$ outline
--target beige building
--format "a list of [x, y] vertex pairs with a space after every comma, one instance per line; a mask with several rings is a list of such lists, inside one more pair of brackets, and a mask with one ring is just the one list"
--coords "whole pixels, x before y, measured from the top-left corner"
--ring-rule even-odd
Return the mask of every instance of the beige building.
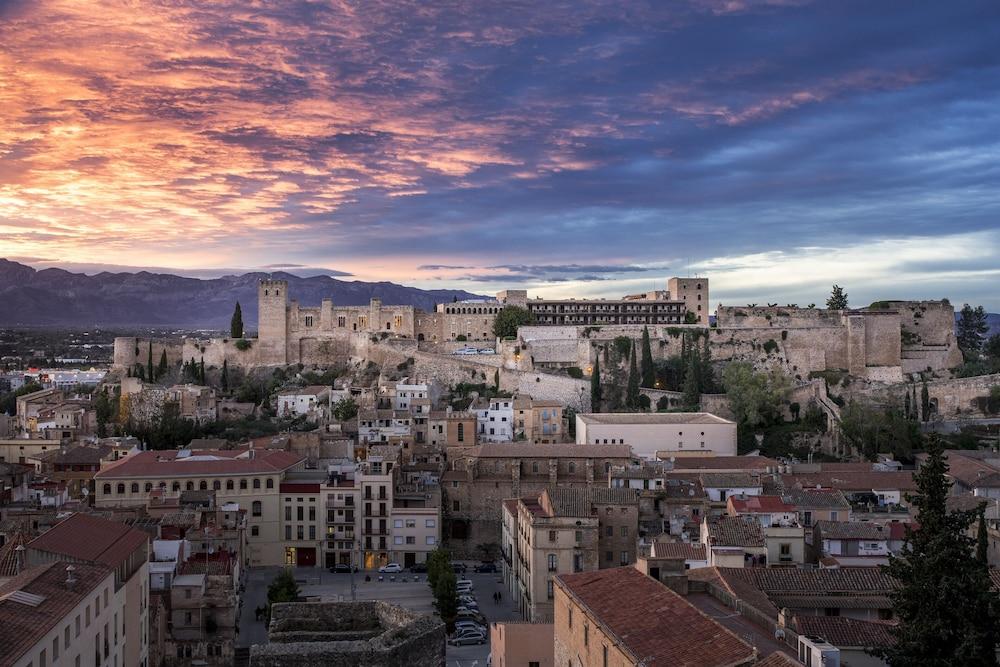
[[[125, 661], [125, 639], [121, 630], [126, 615], [121, 597], [116, 594], [115, 572], [107, 565], [78, 563], [71, 560], [55, 560], [27, 569], [0, 586], [0, 621], [5, 639], [0, 645], [0, 664], [12, 667], [38, 667], [42, 665], [88, 665], [130, 664]], [[135, 665], [145, 667], [147, 663], [142, 657]]]
[[305, 456], [281, 450], [251, 449], [229, 450], [178, 450], [146, 451], [128, 457], [107, 467], [95, 475], [95, 506], [100, 509], [147, 506], [153, 492], [174, 497], [184, 491], [213, 491], [218, 504], [234, 503], [247, 512], [247, 536], [249, 561], [252, 566], [282, 565], [286, 561], [280, 511], [279, 487], [287, 471], [302, 466]]
[[695, 318], [694, 323], [708, 325], [710, 312], [709, 283], [708, 278], [701, 277], [687, 278], [672, 277], [668, 281], [668, 292], [671, 299], [682, 301], [687, 312], [693, 314]]
[[736, 423], [706, 412], [690, 413], [584, 413], [576, 415], [576, 443], [581, 444], [629, 444], [636, 456], [648, 459], [689, 456], [735, 456], [737, 452], [737, 427]]
[[444, 411], [434, 411], [430, 412], [427, 423], [428, 434], [426, 439], [431, 446], [444, 448], [475, 446], [476, 442], [475, 436], [477, 423], [477, 418], [475, 414], [467, 411], [452, 411], [450, 408]]
[[503, 572], [507, 588], [514, 595], [523, 616], [532, 621], [551, 620], [551, 608], [555, 574], [627, 565], [635, 562], [638, 521], [638, 492], [630, 489], [550, 487], [537, 496], [504, 501], [503, 506], [501, 545], [508, 545], [509, 551], [504, 552]]
[[[101, 635], [105, 643], [104, 660], [108, 659], [111, 644], [118, 647], [121, 665], [147, 665], [149, 638], [149, 535], [122, 523], [76, 512], [26, 545], [27, 563], [32, 566], [72, 561], [76, 564], [100, 565], [111, 569], [113, 585], [103, 590], [100, 597], [94, 596], [92, 615], [96, 617], [104, 610], [104, 627]], [[85, 608], [83, 620], [86, 626], [91, 616]]]
[[562, 422], [563, 406], [559, 401], [536, 400], [528, 396], [517, 396], [513, 402], [514, 435], [516, 440], [525, 440], [538, 444], [551, 444], [565, 441]]
[[553, 623], [508, 622], [493, 622], [490, 627], [490, 654], [492, 667], [554, 667], [553, 648]]
[[554, 664], [584, 667], [668, 667], [675, 665], [690, 667], [740, 667], [757, 662], [757, 651], [732, 632], [696, 608], [669, 588], [633, 567], [625, 567], [577, 574], [559, 575], [556, 580], [554, 607]]
[[305, 567], [313, 567], [323, 563], [323, 539], [326, 519], [324, 515], [322, 485], [314, 482], [282, 482], [279, 487], [281, 524], [280, 531], [284, 546], [284, 564]]

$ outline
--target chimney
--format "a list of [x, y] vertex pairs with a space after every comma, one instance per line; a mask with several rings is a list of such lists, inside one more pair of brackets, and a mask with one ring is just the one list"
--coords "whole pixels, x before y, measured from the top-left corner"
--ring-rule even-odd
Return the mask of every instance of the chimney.
[[15, 574], [19, 574], [23, 570], [25, 566], [25, 548], [22, 543], [15, 548]]
[[68, 565], [66, 568], [67, 577], [65, 581], [65, 585], [67, 589], [72, 591], [76, 585], [77, 581], [76, 577], [74, 576], [75, 568], [73, 565]]

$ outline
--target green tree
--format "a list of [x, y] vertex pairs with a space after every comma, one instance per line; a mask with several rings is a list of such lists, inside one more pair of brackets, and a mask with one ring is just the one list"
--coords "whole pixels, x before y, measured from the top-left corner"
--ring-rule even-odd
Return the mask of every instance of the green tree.
[[739, 423], [751, 428], [774, 423], [780, 420], [782, 407], [791, 386], [788, 377], [776, 369], [766, 372], [755, 372], [751, 364], [744, 362], [732, 362], [727, 365], [723, 373], [723, 385], [730, 405]]
[[988, 569], [989, 565], [988, 547], [989, 541], [987, 526], [985, 516], [985, 512], [981, 509], [979, 513], [978, 522], [978, 526], [976, 544], [976, 560], [982, 567]]
[[228, 361], [224, 360], [221, 373], [221, 387], [224, 392], [228, 392], [229, 387], [228, 366]]
[[493, 328], [493, 332], [496, 337], [503, 339], [516, 337], [518, 327], [528, 325], [534, 322], [534, 315], [524, 307], [508, 305], [502, 308], [495, 318]]
[[97, 427], [97, 433], [98, 437], [103, 438], [108, 436], [108, 430], [107, 426], [117, 411], [117, 401], [113, 401], [104, 390], [97, 393], [94, 401], [95, 415]]
[[701, 393], [715, 393], [716, 389], [716, 385], [711, 360], [711, 356], [709, 336], [706, 331], [703, 341], [701, 355], [699, 362], [700, 370], [699, 376], [701, 383]]
[[599, 357], [596, 357], [592, 368], [591, 377], [591, 410], [594, 412], [600, 412], [601, 407], [602, 393]]
[[930, 420], [930, 410], [931, 406], [928, 387], [926, 380], [922, 382], [921, 395], [921, 417], [922, 421], [926, 422]]
[[697, 324], [698, 320], [698, 316], [693, 312], [689, 311], [685, 313], [684, 324]]
[[700, 406], [700, 391], [698, 379], [696, 355], [689, 355], [688, 365], [684, 381], [681, 400], [685, 409], [691, 411], [697, 411]]
[[157, 380], [165, 376], [168, 369], [168, 365], [166, 353], [166, 349], [162, 349], [160, 358], [156, 372]]
[[294, 602], [298, 597], [300, 593], [299, 588], [290, 569], [282, 569], [268, 587], [267, 592], [267, 616], [270, 617], [271, 609], [271, 605], [278, 603]]
[[152, 344], [151, 340], [148, 345], [148, 356], [147, 363], [146, 376], [149, 382], [155, 382], [154, 368], [153, 363]]
[[983, 348], [983, 354], [992, 361], [1000, 363], [1000, 334], [994, 334], [988, 338]]
[[242, 316], [241, 305], [237, 300], [231, 320], [231, 325], [230, 334], [231, 338], [238, 339], [243, 338], [244, 334], [244, 326]]
[[895, 407], [878, 407], [851, 400], [843, 409], [839, 425], [841, 435], [844, 441], [867, 460], [876, 461], [879, 453], [891, 453], [898, 459], [904, 460], [912, 458], [912, 452], [922, 446], [922, 437], [918, 425], [914, 420], [908, 419]]
[[358, 406], [352, 397], [347, 397], [337, 402], [333, 408], [334, 417], [339, 421], [344, 422], [352, 420], [356, 418], [358, 413]]
[[912, 419], [912, 412], [910, 392], [908, 390], [905, 394], [904, 403], [904, 415], [906, 419]]
[[42, 391], [43, 387], [35, 381], [30, 381], [17, 389], [4, 395], [0, 403], [0, 413], [5, 413], [12, 416], [17, 415], [17, 406], [16, 399], [21, 396], [38, 391]]
[[981, 305], [974, 308], [967, 303], [961, 308], [959, 320], [956, 325], [956, 337], [958, 345], [966, 360], [973, 360], [978, 358], [989, 330], [986, 313]]
[[500, 378], [499, 369], [496, 369], [494, 375], [494, 389], [499, 392], [500, 386]]
[[636, 352], [633, 341], [633, 346], [631, 351], [626, 396], [626, 407], [631, 410], [636, 410], [639, 406], [639, 376], [636, 358]]
[[946, 505], [950, 484], [946, 477], [948, 470], [940, 438], [932, 435], [927, 445], [927, 459], [914, 476], [918, 492], [906, 499], [918, 509], [919, 528], [914, 531], [908, 530], [902, 551], [883, 570], [897, 583], [890, 595], [899, 624], [889, 628], [896, 641], [894, 645], [871, 651], [892, 667], [949, 667], [953, 665], [997, 666], [996, 651], [1000, 621], [1000, 600], [992, 589], [989, 573], [977, 560], [974, 548], [975, 540], [967, 533], [979, 510], [948, 512]]
[[653, 388], [655, 384], [655, 375], [651, 349], [651, 342], [648, 327], [644, 326], [642, 335], [641, 348], [641, 383], [643, 387], [649, 388]]
[[832, 288], [831, 296], [827, 300], [827, 308], [833, 310], [844, 310], [848, 308], [848, 296], [844, 289], [838, 285], [834, 284]]
[[206, 383], [205, 363], [204, 358], [202, 355], [200, 362], [198, 370], [199, 384], [203, 385], [207, 384]]

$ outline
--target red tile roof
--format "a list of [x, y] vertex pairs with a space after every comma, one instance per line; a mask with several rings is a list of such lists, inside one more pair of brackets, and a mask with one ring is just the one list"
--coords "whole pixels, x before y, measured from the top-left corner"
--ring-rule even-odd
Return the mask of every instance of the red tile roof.
[[700, 470], [713, 471], [764, 470], [770, 467], [776, 469], [779, 464], [776, 460], [761, 456], [726, 456], [704, 457], [690, 457], [683, 456], [675, 458], [673, 465], [675, 470]]
[[870, 648], [891, 646], [896, 643], [888, 624], [861, 620], [845, 617], [801, 615], [794, 618], [798, 633], [821, 638], [839, 648]]
[[788, 513], [796, 511], [794, 506], [785, 502], [780, 496], [751, 496], [745, 497], [731, 496], [728, 501], [732, 505], [733, 510], [740, 514], [755, 514]]
[[709, 523], [709, 544], [713, 547], [761, 547], [765, 546], [764, 534], [761, 526], [756, 519], [737, 517], [723, 516]]
[[[40, 641], [114, 571], [102, 565], [73, 563], [75, 584], [71, 590], [64, 585], [67, 577], [66, 569], [71, 563], [64, 561], [56, 561], [26, 570], [0, 587], [0, 665], [12, 665]], [[37, 607], [4, 597], [18, 591], [43, 597]]]
[[302, 455], [282, 450], [243, 449], [239, 450], [194, 450], [187, 456], [178, 458], [179, 450], [146, 451], [126, 458], [97, 473], [94, 479], [125, 478], [155, 478], [191, 476], [236, 475], [268, 473], [284, 471], [305, 459]]
[[755, 663], [753, 667], [801, 667], [802, 663], [784, 652], [775, 651], [762, 660]]
[[817, 521], [813, 529], [822, 535], [822, 539], [845, 540], [869, 540], [874, 541], [889, 540], [890, 532], [883, 525], [871, 522], [859, 522]]
[[706, 552], [704, 544], [697, 544], [677, 542], [654, 542], [652, 546], [653, 557], [658, 558], [666, 558], [692, 560], [706, 560]]
[[782, 482], [787, 490], [799, 485], [803, 488], [833, 488], [848, 492], [883, 490], [894, 490], [907, 491], [916, 489], [912, 471], [892, 472], [827, 472], [792, 474], [782, 475]]
[[27, 544], [26, 549], [57, 554], [81, 561], [94, 562], [116, 567], [134, 551], [149, 541], [148, 534], [121, 523], [82, 513], [75, 513]]
[[618, 641], [623, 649], [649, 667], [719, 667], [751, 659], [754, 654], [753, 648], [727, 629], [700, 611], [666, 586], [630, 567], [625, 567], [556, 576], [557, 586], [588, 612], [606, 633]]

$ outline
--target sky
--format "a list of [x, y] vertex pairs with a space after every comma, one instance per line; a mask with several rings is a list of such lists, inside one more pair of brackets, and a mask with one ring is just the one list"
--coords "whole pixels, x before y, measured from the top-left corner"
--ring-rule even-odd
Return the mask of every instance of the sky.
[[609, 296], [664, 287], [668, 276], [707, 275], [715, 303], [823, 303], [834, 282], [846, 287], [853, 306], [890, 298], [943, 298], [1000, 308], [1000, 2], [964, 1], [659, 0], [648, 2], [581, 0], [393, 2], [0, 0], [0, 257], [87, 272], [136, 266], [204, 276], [264, 268], [486, 293], [516, 287], [543, 296]]

